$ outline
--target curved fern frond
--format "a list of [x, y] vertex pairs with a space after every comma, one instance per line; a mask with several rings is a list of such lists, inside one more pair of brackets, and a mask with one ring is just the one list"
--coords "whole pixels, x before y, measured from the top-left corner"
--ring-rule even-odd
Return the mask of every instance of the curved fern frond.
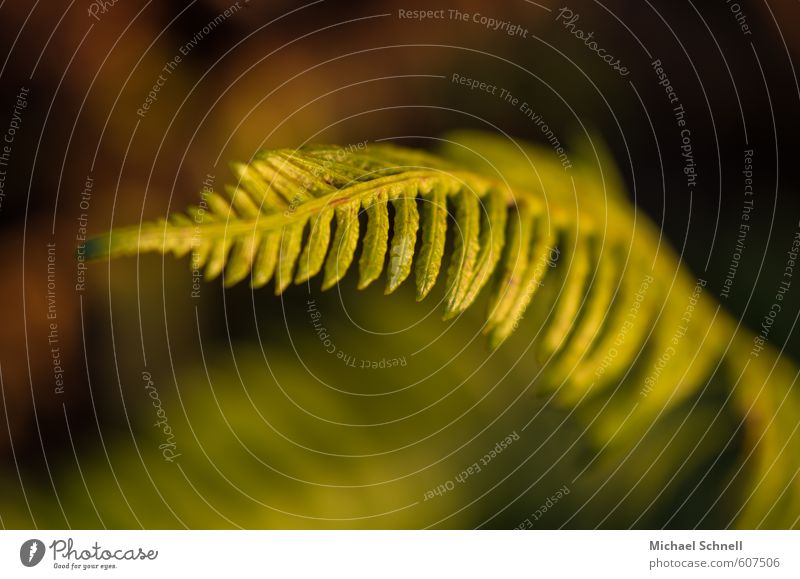
[[[348, 271], [360, 246], [358, 288], [364, 289], [382, 275], [388, 254], [386, 293], [393, 293], [410, 274], [415, 258], [417, 296], [421, 301], [434, 287], [442, 267], [448, 228], [453, 228], [454, 250], [446, 273], [445, 317], [456, 316], [472, 304], [502, 261], [506, 236], [519, 234], [506, 228], [510, 215], [515, 227], [525, 232], [542, 213], [542, 196], [515, 190], [496, 178], [465, 169], [436, 156], [382, 144], [357, 153], [334, 147], [311, 146], [295, 151], [280, 150], [260, 153], [250, 164], [232, 164], [238, 183], [224, 188], [225, 194], [205, 193], [198, 205], [154, 223], [120, 229], [87, 242], [87, 254], [91, 260], [153, 251], [181, 256], [191, 253], [191, 266], [210, 280], [221, 275], [227, 287], [250, 277], [252, 287], [262, 287], [274, 278], [275, 294], [280, 294], [292, 283], [304, 283], [324, 269], [322, 288], [327, 289], [338, 283]], [[513, 306], [514, 313], [520, 316], [532, 294], [500, 285], [494, 291], [502, 304], [501, 313]], [[516, 252], [505, 252], [505, 268], [514, 272], [514, 263], [524, 261], [530, 248], [520, 246]], [[492, 333], [492, 341], [496, 346], [512, 332], [509, 324], [500, 324]], [[361, 236], [359, 218], [364, 214], [367, 229]], [[551, 248], [538, 243], [534, 250], [546, 253]], [[496, 325], [490, 317], [489, 328]]]
[[[239, 182], [219, 193], [204, 194], [200, 204], [156, 222], [118, 229], [88, 242], [85, 253], [95, 259], [151, 252], [191, 255], [191, 265], [209, 279], [222, 275], [228, 287], [249, 277], [254, 288], [274, 280], [276, 295], [321, 273], [323, 290], [341, 282], [358, 253], [358, 288], [366, 288], [386, 272], [385, 293], [393, 293], [415, 269], [417, 300], [425, 299], [439, 279], [446, 252], [450, 255], [444, 290], [444, 317], [456, 316], [475, 303], [486, 286], [490, 287], [485, 331], [493, 348], [504, 342], [527, 315], [539, 321], [535, 352], [545, 371], [538, 387], [552, 390], [560, 404], [584, 408], [593, 423], [592, 434], [600, 444], [612, 450], [621, 429], [635, 438], [672, 408], [698, 394], [721, 363], [735, 384], [749, 382], [733, 391], [747, 426], [753, 459], [747, 471], [753, 479], [742, 520], [774, 526], [798, 525], [800, 509], [800, 484], [795, 457], [800, 455], [800, 434], [791, 422], [800, 413], [793, 366], [768, 347], [750, 364], [743, 364], [754, 335], [738, 327], [705, 291], [705, 281], [694, 278], [664, 243], [648, 219], [638, 214], [620, 191], [622, 182], [606, 158], [592, 164], [589, 156], [568, 175], [550, 152], [481, 135], [459, 134], [437, 155], [389, 145], [376, 145], [357, 151], [326, 145], [262, 152], [251, 163], [231, 166]], [[770, 495], [777, 488], [784, 489], [783, 500], [791, 509], [768, 509]], [[782, 386], [774, 388], [770, 375], [777, 365]], [[449, 230], [453, 248], [447, 252]]]

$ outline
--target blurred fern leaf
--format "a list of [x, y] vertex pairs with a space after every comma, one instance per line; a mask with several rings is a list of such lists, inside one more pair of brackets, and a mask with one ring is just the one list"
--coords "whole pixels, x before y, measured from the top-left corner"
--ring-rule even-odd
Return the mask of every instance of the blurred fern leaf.
[[[593, 411], [591, 433], [599, 445], [631, 444], [668, 411], [700, 392], [718, 371], [728, 374], [750, 446], [741, 466], [751, 477], [739, 520], [749, 526], [797, 526], [800, 516], [799, 438], [796, 426], [800, 399], [793, 388], [798, 371], [768, 345], [757, 357], [751, 356], [752, 334], [742, 328], [707, 294], [705, 280], [694, 278], [647, 218], [638, 214], [623, 194], [622, 180], [605, 154], [592, 146], [569, 174], [550, 151], [481, 134], [458, 133], [436, 155], [390, 145], [372, 145], [365, 150], [327, 146], [261, 152], [251, 163], [232, 165], [239, 182], [220, 193], [205, 193], [199, 205], [160, 221], [115, 230], [88, 242], [87, 254], [94, 259], [151, 252], [191, 255], [191, 265], [209, 279], [222, 275], [226, 287], [250, 277], [252, 287], [261, 287], [274, 278], [276, 295], [323, 272], [323, 290], [340, 283], [360, 249], [358, 287], [364, 289], [386, 272], [386, 294], [396, 290], [415, 268], [417, 300], [425, 299], [439, 278], [449, 233], [452, 240], [444, 292], [445, 318], [456, 316], [472, 305], [487, 285], [492, 285], [484, 330], [494, 348], [506, 340], [526, 316], [540, 321], [535, 350], [544, 372], [537, 385], [565, 406]], [[581, 403], [602, 400], [601, 410]], [[535, 297], [538, 308], [528, 308]]]

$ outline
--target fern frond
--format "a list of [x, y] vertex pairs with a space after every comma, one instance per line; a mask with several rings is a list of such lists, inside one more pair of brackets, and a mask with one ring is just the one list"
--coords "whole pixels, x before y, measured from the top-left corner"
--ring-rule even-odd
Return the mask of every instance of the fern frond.
[[[439, 279], [450, 231], [453, 241], [445, 283], [444, 318], [458, 315], [473, 304], [486, 286], [490, 287], [485, 328], [491, 347], [499, 347], [521, 323], [535, 300], [540, 325], [535, 353], [545, 372], [539, 388], [552, 390], [558, 402], [571, 407], [586, 399], [596, 441], [610, 448], [623, 426], [629, 440], [641, 435], [664, 414], [698, 392], [720, 364], [732, 371], [732, 380], [762, 384], [736, 390], [737, 400], [750, 428], [750, 438], [759, 460], [753, 475], [766, 477], [753, 489], [744, 518], [755, 522], [759, 516], [779, 526], [791, 523], [786, 512], [766, 510], [766, 494], [778, 488], [791, 489], [786, 498], [794, 517], [800, 509], [800, 482], [792, 456], [800, 456], [800, 438], [790, 421], [800, 413], [797, 392], [783, 383], [788, 406], [770, 384], [770, 362], [781, 367], [780, 378], [794, 384], [793, 367], [768, 348], [750, 367], [740, 364], [753, 335], [737, 327], [663, 242], [649, 220], [637, 214], [620, 191], [622, 182], [606, 158], [598, 165], [587, 160], [568, 176], [550, 152], [481, 135], [460, 134], [438, 155], [387, 145], [374, 145], [361, 152], [326, 146], [262, 152], [250, 163], [231, 166], [239, 182], [220, 193], [206, 194], [199, 205], [165, 220], [114, 230], [87, 243], [87, 256], [96, 259], [151, 252], [191, 255], [191, 264], [209, 279], [222, 275], [227, 286], [250, 277], [252, 287], [262, 287], [274, 278], [276, 295], [293, 283], [306, 283], [321, 272], [323, 290], [338, 284], [352, 265], [359, 247], [358, 288], [366, 288], [386, 272], [385, 293], [392, 293], [408, 278], [415, 263], [417, 300], [425, 299]], [[780, 418], [776, 424], [762, 418], [770, 413]], [[360, 218], [365, 216], [366, 230], [361, 232]], [[783, 435], [789, 447], [777, 447]]]

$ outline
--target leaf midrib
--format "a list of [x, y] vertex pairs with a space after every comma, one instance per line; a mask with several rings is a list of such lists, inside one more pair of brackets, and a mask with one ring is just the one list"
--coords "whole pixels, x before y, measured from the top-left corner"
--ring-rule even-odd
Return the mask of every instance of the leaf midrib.
[[426, 170], [424, 171], [411, 171], [398, 175], [392, 175], [357, 184], [311, 200], [299, 206], [292, 211], [258, 215], [250, 218], [230, 218], [225, 221], [208, 221], [186, 225], [176, 225], [169, 222], [150, 225], [151, 232], [141, 227], [141, 237], [150, 234], [164, 235], [163, 231], [168, 231], [170, 236], [193, 237], [199, 228], [208, 233], [219, 232], [221, 236], [236, 237], [257, 231], [279, 230], [285, 226], [307, 218], [320, 212], [327, 207], [334, 207], [371, 196], [382, 188], [407, 184], [421, 184], [430, 179], [443, 180], [460, 187], [466, 184], [473, 187], [480, 197], [492, 186], [504, 189], [510, 202], [512, 198], [509, 188], [489, 178], [467, 171], [451, 171], [447, 172]]

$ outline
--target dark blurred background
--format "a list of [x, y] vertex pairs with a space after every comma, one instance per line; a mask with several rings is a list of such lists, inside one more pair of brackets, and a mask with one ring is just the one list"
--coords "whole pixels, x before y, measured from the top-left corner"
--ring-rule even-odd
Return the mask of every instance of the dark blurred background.
[[[84, 226], [90, 234], [160, 216], [193, 203], [209, 174], [218, 188], [233, 180], [227, 162], [248, 159], [259, 149], [317, 142], [348, 144], [386, 140], [431, 148], [449, 130], [468, 128], [496, 131], [546, 144], [542, 129], [500, 96], [452, 83], [453, 73], [489, 83], [530, 104], [567, 148], [588, 134], [601, 135], [616, 159], [637, 209], [657, 222], [690, 268], [719, 296], [736, 243], [743, 206], [744, 150], [753, 149], [754, 206], [740, 266], [725, 307], [755, 328], [772, 302], [800, 216], [797, 133], [800, 92], [793, 61], [800, 56], [797, 1], [741, 2], [739, 15], [726, 2], [478, 2], [316, 2], [197, 0], [189, 2], [35, 3], [13, 0], [1, 5], [0, 129], [8, 145], [0, 209], [2, 415], [9, 427], [0, 429], [0, 516], [5, 526], [454, 526], [516, 526], [566, 484], [573, 492], [537, 526], [726, 525], [733, 515], [723, 499], [705, 518], [675, 511], [679, 485], [659, 497], [625, 495], [621, 476], [642, 476], [635, 455], [597, 497], [572, 480], [596, 452], [581, 439], [584, 425], [534, 396], [530, 369], [509, 367], [502, 350], [487, 360], [485, 344], [460, 340], [479, 326], [480, 313], [443, 325], [433, 304], [415, 305], [410, 292], [383, 299], [378, 288], [357, 295], [352, 276], [330, 294], [299, 286], [278, 300], [271, 291], [203, 285], [201, 300], [193, 299], [188, 264], [156, 256], [94, 264], [79, 272], [74, 253]], [[314, 298], [341, 350], [369, 360], [405, 358], [409, 364], [388, 370], [352, 370], [322, 350], [309, 324], [306, 300]], [[425, 502], [425, 492], [447, 481], [533, 418], [532, 426], [471, 484]], [[682, 169], [681, 138], [668, 97], [651, 64], [659, 58], [685, 111], [696, 163], [698, 184], [690, 195]], [[163, 460], [163, 439], [142, 372], [151, 376], [183, 457], [174, 463]], [[769, 339], [800, 359], [800, 342], [792, 332], [800, 291], [795, 288]], [[630, 71], [619, 75], [564, 27], [562, 6], [580, 16], [576, 23]], [[476, 14], [519, 26], [515, 36], [486, 26]], [[401, 18], [401, 11], [443, 9], [445, 18]], [[722, 420], [717, 435], [725, 441], [736, 429]], [[449, 8], [468, 14], [467, 21], [450, 18]], [[155, 84], [159, 88], [148, 110], [142, 108]], [[710, 458], [688, 467], [704, 473]], [[648, 466], [646, 440], [638, 463]]]

